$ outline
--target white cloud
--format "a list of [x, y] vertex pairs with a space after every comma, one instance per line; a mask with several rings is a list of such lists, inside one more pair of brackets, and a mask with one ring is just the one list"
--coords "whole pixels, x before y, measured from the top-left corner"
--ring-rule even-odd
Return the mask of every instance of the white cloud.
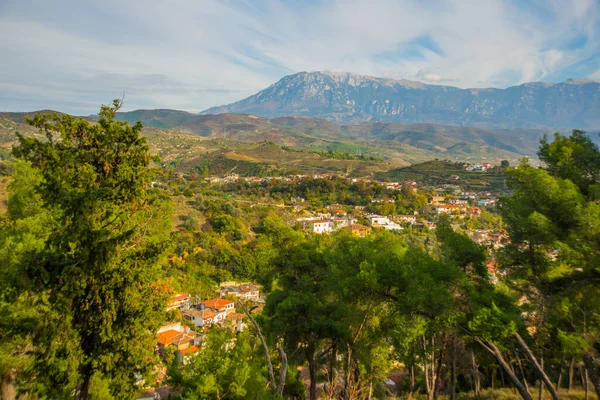
[[[495, 0], [417, 0], [387, 1], [329, 0], [318, 3], [283, 2], [276, 0], [233, 2], [213, 0], [182, 0], [166, 4], [161, 0], [147, 0], [141, 5], [138, 1], [96, 0], [90, 1], [58, 0], [49, 4], [43, 0], [14, 0], [0, 7], [0, 36], [11, 39], [0, 42], [0, 110], [46, 100], [49, 104], [81, 104], [80, 110], [88, 110], [89, 105], [108, 101], [126, 91], [127, 108], [176, 108], [194, 111], [241, 99], [269, 85], [286, 74], [306, 70], [337, 70], [455, 85], [462, 87], [505, 86], [552, 77], [574, 64], [598, 55], [600, 48], [598, 37], [600, 6], [595, 0], [531, 0], [527, 3]], [[391, 54], [420, 37], [430, 37], [442, 51], [443, 55], [424, 47], [416, 49], [423, 56], [383, 57], [377, 55]], [[570, 50], [568, 44], [582, 36], [588, 38], [584, 45]]]

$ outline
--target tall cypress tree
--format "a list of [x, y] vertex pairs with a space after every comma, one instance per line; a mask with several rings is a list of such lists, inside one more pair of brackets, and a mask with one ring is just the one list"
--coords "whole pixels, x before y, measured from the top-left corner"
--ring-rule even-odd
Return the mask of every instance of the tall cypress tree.
[[108, 393], [117, 398], [131, 397], [137, 390], [136, 383], [148, 378], [153, 364], [153, 333], [164, 318], [164, 296], [160, 295], [161, 261], [169, 245], [170, 219], [170, 201], [150, 187], [151, 173], [149, 166], [150, 158], [146, 141], [140, 134], [142, 127], [139, 122], [133, 126], [114, 120], [121, 103], [115, 100], [111, 106], [102, 106], [97, 124], [67, 115], [37, 115], [27, 122], [45, 135], [45, 140], [19, 136], [19, 144], [13, 150], [14, 156], [28, 161], [41, 173], [43, 180], [34, 188], [41, 198], [44, 210], [57, 218], [57, 227], [48, 237], [42, 251], [30, 255], [23, 263], [23, 271], [29, 282], [27, 291], [35, 294], [40, 311], [44, 310], [34, 333], [33, 391], [50, 393], [58, 387], [68, 385], [76, 398], [87, 399]]

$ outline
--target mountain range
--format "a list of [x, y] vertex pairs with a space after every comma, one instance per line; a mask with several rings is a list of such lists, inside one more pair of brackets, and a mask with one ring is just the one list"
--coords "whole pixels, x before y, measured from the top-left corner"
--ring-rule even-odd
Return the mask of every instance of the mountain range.
[[[216, 140], [230, 140], [246, 143], [272, 142], [279, 145], [316, 152], [332, 151], [372, 157], [394, 163], [407, 164], [437, 158], [476, 162], [486, 159], [493, 162], [503, 159], [515, 160], [524, 156], [535, 156], [543, 130], [505, 130], [500, 132], [479, 128], [422, 123], [418, 124], [400, 124], [388, 122], [366, 122], [358, 124], [340, 124], [323, 119], [300, 116], [292, 116], [269, 118], [246, 114], [199, 115], [177, 110], [160, 109], [156, 110], [140, 110], [117, 113], [117, 119], [134, 123], [141, 120], [146, 130], [153, 129], [153, 140], [177, 136], [188, 141], [189, 136], [179, 134], [193, 134], [200, 138]], [[28, 132], [32, 129], [24, 124], [25, 116], [36, 114], [31, 113], [0, 113], [0, 136], [4, 133], [8, 144], [17, 130]], [[183, 142], [179, 145], [184, 149], [187, 144]], [[88, 120], [94, 120], [95, 116], [88, 116]]]
[[494, 88], [481, 88], [463, 89], [451, 86], [433, 85], [407, 80], [399, 80], [346, 73], [318, 72], [300, 72], [283, 78], [267, 88], [247, 98], [231, 104], [207, 109], [199, 114], [243, 113], [272, 118], [284, 116], [306, 116], [334, 121], [340, 123], [389, 122], [406, 124], [425, 123], [477, 127], [491, 129], [600, 129], [600, 82], [584, 79], [573, 79], [560, 83], [527, 83], [502, 89]]

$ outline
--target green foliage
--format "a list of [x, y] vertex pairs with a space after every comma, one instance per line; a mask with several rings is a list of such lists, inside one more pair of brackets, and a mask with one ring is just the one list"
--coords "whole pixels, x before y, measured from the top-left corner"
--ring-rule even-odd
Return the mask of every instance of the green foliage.
[[37, 115], [29, 122], [45, 136], [45, 140], [19, 136], [19, 145], [14, 148], [14, 155], [28, 163], [18, 163], [9, 206], [9, 221], [2, 228], [10, 231], [13, 225], [29, 225], [32, 218], [46, 218], [53, 229], [45, 232], [31, 232], [32, 242], [24, 252], [12, 256], [10, 264], [20, 280], [13, 280], [15, 292], [31, 299], [29, 304], [40, 312], [37, 324], [29, 332], [33, 346], [33, 365], [29, 372], [35, 379], [29, 389], [41, 395], [53, 392], [59, 387], [66, 392], [72, 392], [79, 383], [78, 397], [103, 396], [108, 388], [115, 398], [134, 395], [138, 377], [149, 378], [152, 369], [153, 333], [164, 316], [164, 296], [156, 292], [155, 286], [162, 276], [160, 264], [169, 245], [168, 234], [170, 230], [170, 202], [158, 192], [149, 188], [151, 176], [147, 143], [140, 135], [141, 123], [131, 127], [127, 123], [113, 121], [120, 104], [116, 100], [111, 107], [103, 106], [97, 125], [66, 115]]
[[538, 152], [538, 157], [548, 166], [548, 172], [552, 175], [563, 179], [567, 179], [579, 187], [582, 193], [586, 195], [590, 195], [597, 192], [597, 187], [600, 183], [600, 152], [597, 145], [581, 130], [573, 130], [572, 135], [567, 137], [555, 132], [554, 139], [550, 144], [546, 136], [542, 139], [540, 148]]
[[267, 399], [271, 397], [266, 389], [266, 379], [260, 372], [260, 359], [253, 353], [251, 343], [252, 339], [247, 332], [236, 335], [230, 330], [213, 328], [209, 332], [202, 350], [183, 370], [184, 391], [181, 395], [181, 399]]
[[502, 343], [506, 341], [510, 336], [516, 332], [517, 326], [513, 318], [508, 314], [503, 312], [494, 304], [489, 308], [481, 308], [468, 325], [474, 334], [484, 339], [489, 341]]

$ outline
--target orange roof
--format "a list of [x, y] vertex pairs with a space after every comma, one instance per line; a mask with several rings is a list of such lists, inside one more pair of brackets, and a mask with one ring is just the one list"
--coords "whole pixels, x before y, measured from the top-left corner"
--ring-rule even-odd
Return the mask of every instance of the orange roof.
[[195, 345], [184, 349], [182, 349], [180, 350], [183, 356], [184, 355], [185, 355], [198, 352], [200, 349], [200, 347]]
[[216, 314], [216, 313], [209, 309], [199, 310], [195, 310], [191, 309], [193, 310], [188, 310], [184, 311], [184, 315], [188, 314], [196, 317], [206, 319], [210, 319], [217, 315]]
[[175, 330], [166, 330], [168, 331], [161, 332], [158, 336], [157, 342], [164, 345], [167, 345], [174, 342], [175, 337], [183, 333]]
[[244, 318], [245, 316], [245, 314], [237, 313], [231, 313], [226, 316], [226, 319], [232, 321], [236, 321]]
[[233, 302], [220, 298], [216, 298], [208, 300], [200, 303], [209, 308], [216, 309], [220, 309], [224, 308], [229, 305], [233, 304]]
[[189, 295], [185, 294], [178, 294], [170, 299], [169, 300], [170, 302], [174, 302], [188, 299], [189, 297]]

